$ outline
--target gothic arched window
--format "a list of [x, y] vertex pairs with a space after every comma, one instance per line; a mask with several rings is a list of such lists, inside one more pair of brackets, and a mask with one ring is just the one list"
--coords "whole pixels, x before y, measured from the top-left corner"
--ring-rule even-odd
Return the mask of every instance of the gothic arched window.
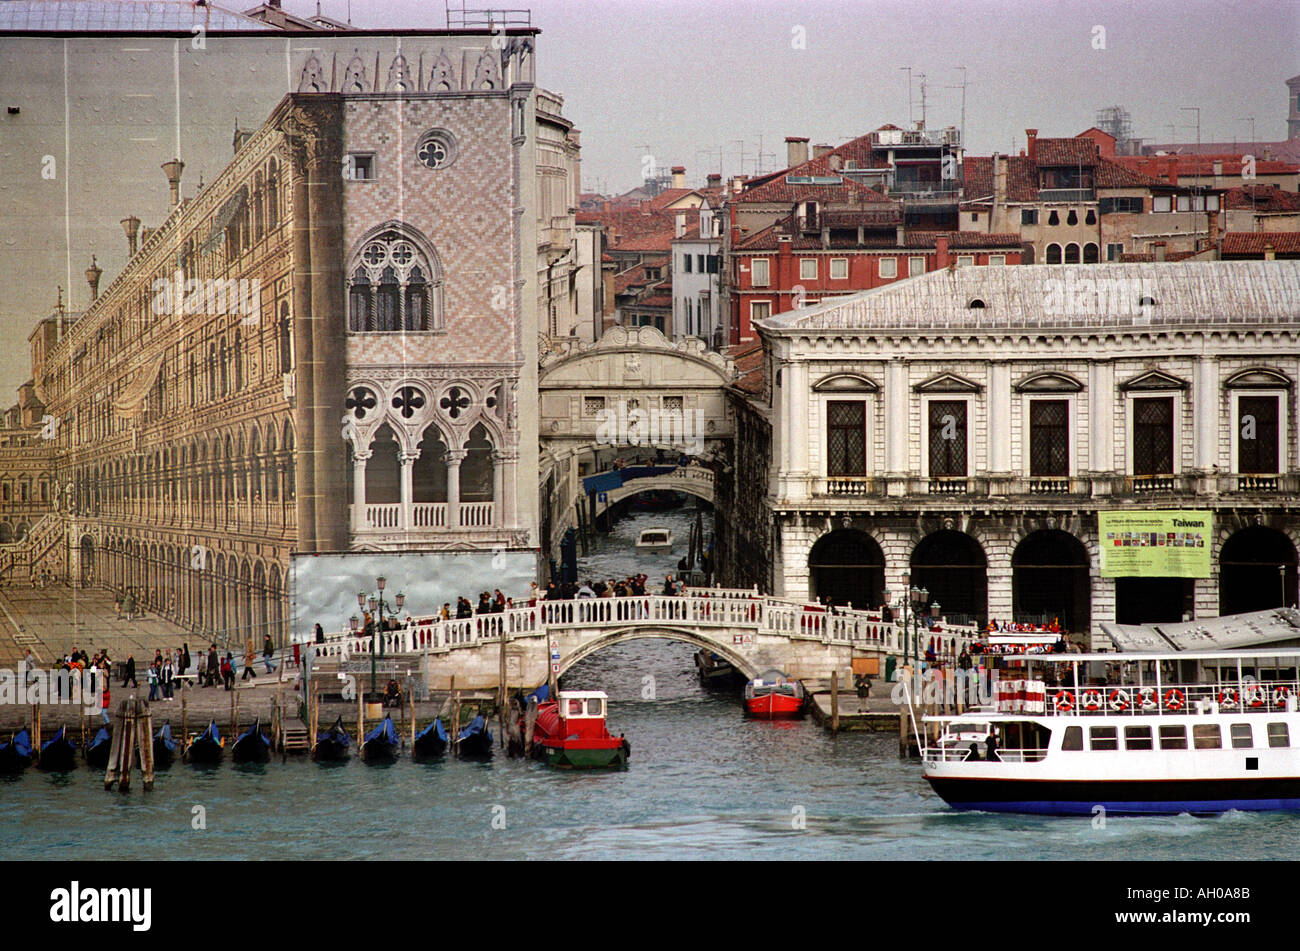
[[348, 304], [348, 329], [352, 332], [383, 332], [424, 331], [442, 328], [442, 268], [431, 248], [426, 252], [427, 243], [402, 233], [398, 228], [389, 228], [366, 240], [355, 255], [349, 269]]
[[266, 197], [266, 208], [267, 230], [271, 231], [277, 228], [279, 222], [278, 209], [279, 196], [277, 175], [278, 171], [276, 160], [272, 158], [268, 164], [268, 171]]
[[278, 347], [280, 366], [280, 370], [282, 374], [291, 372], [292, 368], [291, 328], [289, 314], [289, 307], [287, 301], [281, 303], [280, 307], [278, 325]]

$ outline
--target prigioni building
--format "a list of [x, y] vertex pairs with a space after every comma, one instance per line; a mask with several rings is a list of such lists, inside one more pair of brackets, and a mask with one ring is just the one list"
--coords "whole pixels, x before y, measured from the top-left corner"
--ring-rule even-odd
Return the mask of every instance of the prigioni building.
[[897, 604], [911, 588], [923, 589], [944, 616], [977, 622], [1059, 623], [1080, 637], [1097, 636], [1101, 622], [1139, 623], [1204, 618], [1295, 604], [1300, 485], [1296, 382], [1300, 375], [1300, 261], [1096, 265], [1085, 275], [1068, 266], [955, 267], [758, 322], [767, 350], [762, 382], [736, 394], [737, 449], [731, 518], [719, 530], [719, 564], [731, 566], [733, 584], [757, 583], [782, 595], [865, 605]]
[[82, 314], [33, 335], [33, 383], [48, 416], [58, 494], [41, 524], [65, 540], [70, 578], [139, 592], [145, 604], [192, 630], [246, 637], [287, 634], [290, 553], [487, 550], [534, 564], [538, 542], [536, 383], [539, 317], [556, 309], [538, 272], [554, 281], [567, 214], [576, 203], [577, 134], [560, 114], [560, 99], [534, 88], [534, 29], [351, 37], [345, 54], [337, 43], [294, 52], [289, 68], [295, 87], [254, 132], [236, 132], [234, 160], [192, 197], [181, 200], [182, 161], [165, 163], [172, 208], [159, 227], [140, 233], [138, 219], [123, 220], [130, 253], [126, 267], [100, 293], [98, 267], [87, 272], [93, 301]]

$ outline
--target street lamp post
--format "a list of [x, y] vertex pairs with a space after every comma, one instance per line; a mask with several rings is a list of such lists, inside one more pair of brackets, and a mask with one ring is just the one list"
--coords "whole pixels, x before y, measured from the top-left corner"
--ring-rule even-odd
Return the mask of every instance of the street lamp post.
[[[358, 606], [364, 610], [368, 608], [372, 615], [377, 614], [377, 621], [374, 616], [370, 622], [371, 634], [371, 695], [377, 693], [377, 654], [382, 655], [383, 643], [380, 633], [383, 628], [384, 611], [387, 607], [391, 615], [397, 613], [388, 607], [383, 597], [386, 581], [385, 576], [377, 576], [376, 581], [378, 596], [370, 595], [363, 591], [358, 593]], [[400, 592], [395, 597], [397, 612], [403, 609], [405, 601], [405, 594]], [[352, 630], [357, 631], [357, 617], [353, 616]]]

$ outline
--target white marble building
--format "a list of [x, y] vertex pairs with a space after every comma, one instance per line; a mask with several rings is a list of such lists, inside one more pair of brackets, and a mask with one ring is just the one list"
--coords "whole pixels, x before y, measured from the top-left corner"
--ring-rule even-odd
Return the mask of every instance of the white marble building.
[[[1205, 617], [1295, 602], [1300, 465], [1295, 382], [1300, 373], [1300, 262], [1214, 262], [1096, 266], [1081, 278], [1070, 267], [952, 268], [760, 322], [766, 365], [761, 392], [737, 397], [738, 426], [759, 426], [771, 434], [767, 460], [738, 453], [735, 480], [767, 483], [762, 512], [732, 511], [732, 523], [769, 519], [774, 528], [766, 577], [733, 578], [789, 596], [824, 596], [861, 605], [893, 602], [909, 581], [926, 587], [945, 615], [1028, 620], [1057, 617], [1073, 631], [1097, 633], [1098, 624]], [[1174, 509], [1212, 512], [1211, 567], [1207, 578], [1102, 577], [1099, 567], [1098, 513]]]

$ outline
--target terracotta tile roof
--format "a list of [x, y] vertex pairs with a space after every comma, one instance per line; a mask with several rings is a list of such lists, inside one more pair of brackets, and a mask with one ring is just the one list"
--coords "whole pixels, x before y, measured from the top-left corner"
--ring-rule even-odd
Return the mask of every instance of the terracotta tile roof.
[[[792, 234], [789, 244], [792, 251], [810, 251], [831, 250], [836, 251], [873, 250], [935, 249], [938, 234], [948, 235], [950, 249], [974, 249], [1021, 250], [1023, 238], [1017, 233], [951, 232], [913, 232], [905, 233], [903, 244], [899, 244], [895, 235], [887, 237], [869, 237], [859, 244], [855, 237], [846, 239], [832, 238], [827, 249], [823, 247], [819, 234]], [[777, 251], [781, 245], [780, 237], [792, 225], [792, 218], [788, 217], [780, 222], [756, 233], [735, 246], [736, 252]]]
[[1037, 166], [1094, 166], [1099, 163], [1099, 151], [1096, 142], [1087, 138], [1040, 138], [1036, 140], [1035, 162]]
[[657, 292], [646, 297], [638, 299], [633, 306], [640, 307], [672, 307], [672, 298], [671, 293], [662, 293], [656, 288]]
[[1274, 185], [1264, 185], [1242, 186], [1231, 189], [1225, 194], [1225, 206], [1230, 209], [1249, 209], [1266, 212], [1300, 212], [1300, 193], [1285, 191]]
[[1294, 232], [1227, 232], [1223, 235], [1221, 253], [1225, 255], [1240, 255], [1263, 256], [1266, 246], [1271, 245], [1278, 255], [1300, 255], [1300, 233]]
[[993, 249], [1009, 249], [1020, 250], [1022, 246], [1022, 236], [1017, 233], [988, 233], [967, 231], [955, 232], [910, 232], [905, 235], [905, 248], [935, 248], [938, 235], [946, 235], [949, 240], [950, 250]]
[[731, 384], [745, 393], [758, 394], [763, 391], [764, 373], [766, 364], [765, 353], [761, 340], [757, 339], [724, 348], [724, 354], [732, 359], [738, 378]]
[[[829, 166], [828, 154], [798, 165], [766, 178], [763, 183], [747, 188], [732, 200], [738, 203], [760, 203], [789, 204], [806, 199], [813, 199], [828, 204], [875, 203], [890, 203], [890, 199], [871, 188], [846, 178]], [[790, 184], [786, 179], [800, 176], [815, 176], [835, 179], [835, 184]]]
[[[1179, 175], [1200, 176], [1218, 175], [1228, 178], [1237, 178], [1243, 167], [1243, 158], [1246, 153], [1237, 152], [1221, 154], [1185, 154], [1130, 156], [1116, 156], [1115, 161], [1126, 167], [1163, 180], [1176, 181]], [[1254, 155], [1256, 174], [1295, 174], [1300, 171], [1300, 163], [1283, 161], [1266, 160]]]
[[1169, 188], [1169, 184], [1140, 171], [1125, 166], [1117, 161], [1102, 157], [1098, 163], [1095, 175], [1096, 188], [1115, 188], [1152, 187]]
[[1273, 142], [1258, 141], [1242, 142], [1176, 143], [1155, 143], [1143, 145], [1144, 155], [1153, 156], [1159, 152], [1177, 155], [1234, 155], [1251, 154], [1260, 159], [1295, 163], [1300, 161], [1300, 138]]
[[670, 210], [668, 206], [692, 194], [698, 194], [697, 189], [685, 188], [668, 188], [650, 200], [650, 206], [656, 211], [665, 211]]
[[[663, 284], [671, 285], [671, 274], [669, 270], [669, 257], [651, 258], [620, 273], [615, 276], [615, 293], [620, 294], [632, 292], [637, 288], [652, 284], [659, 287]], [[660, 268], [661, 277], [652, 279], [647, 276], [646, 268]]]
[[[968, 202], [987, 201], [994, 194], [993, 167], [992, 156], [969, 156], [963, 160], [964, 190], [964, 204]], [[1025, 156], [1004, 156], [1007, 166], [1007, 202], [1031, 202], [1037, 200], [1038, 195], [1036, 170], [1033, 163]]]

